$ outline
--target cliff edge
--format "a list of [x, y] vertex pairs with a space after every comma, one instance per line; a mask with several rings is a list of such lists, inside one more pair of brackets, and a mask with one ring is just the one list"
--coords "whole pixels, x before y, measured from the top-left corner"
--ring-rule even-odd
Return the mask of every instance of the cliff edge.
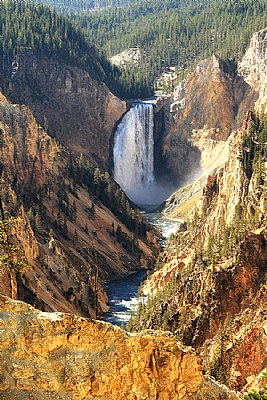
[[26, 304], [0, 296], [0, 356], [1, 366], [0, 399], [39, 400], [84, 400], [88, 399], [115, 400], [136, 400], [155, 399], [159, 400], [202, 399], [239, 399], [238, 394], [233, 392], [204, 376], [200, 359], [192, 350], [177, 343], [172, 336], [167, 334], [163, 336], [156, 332], [146, 332], [142, 336], [129, 334], [110, 324], [61, 313], [43, 313]]

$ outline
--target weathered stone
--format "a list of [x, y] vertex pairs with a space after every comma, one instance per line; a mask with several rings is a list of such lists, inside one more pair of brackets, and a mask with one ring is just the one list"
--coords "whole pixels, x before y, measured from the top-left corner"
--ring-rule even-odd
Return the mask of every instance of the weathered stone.
[[[1, 342], [0, 362], [1, 366], [0, 399], [23, 399], [27, 393], [32, 400], [56, 399], [75, 400], [101, 399], [106, 400], [146, 400], [215, 399], [238, 399], [239, 395], [219, 386], [214, 382], [212, 383], [204, 377], [200, 360], [193, 351], [182, 346], [169, 335], [161, 336], [155, 332], [144, 333], [140, 336], [127, 333], [116, 327], [103, 322], [92, 321], [68, 314], [56, 313], [43, 313], [21, 302], [11, 300], [0, 295], [0, 315], [2, 322], [0, 334]], [[39, 341], [39, 350], [31, 332], [33, 325]]]

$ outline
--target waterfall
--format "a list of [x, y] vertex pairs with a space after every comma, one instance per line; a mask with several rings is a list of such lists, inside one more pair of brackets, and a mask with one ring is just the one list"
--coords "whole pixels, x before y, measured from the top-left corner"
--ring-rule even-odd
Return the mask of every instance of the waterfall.
[[114, 151], [113, 155], [114, 163], [114, 178], [126, 193], [131, 200], [137, 204], [156, 204], [155, 197], [154, 159], [153, 116], [153, 105], [148, 103], [136, 103], [125, 115], [122, 120], [115, 135]]

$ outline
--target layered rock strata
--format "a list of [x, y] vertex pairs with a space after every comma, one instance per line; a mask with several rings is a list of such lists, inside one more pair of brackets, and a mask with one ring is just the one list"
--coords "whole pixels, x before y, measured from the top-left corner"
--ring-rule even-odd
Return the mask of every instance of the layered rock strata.
[[56, 313], [43, 313], [22, 302], [13, 301], [0, 295], [0, 333], [1, 365], [0, 396], [2, 400], [13, 399], [29, 399], [91, 400], [95, 399], [110, 400], [145, 400], [151, 399], [165, 400], [196, 399], [239, 399], [238, 394], [230, 391], [204, 376], [200, 359], [191, 349], [187, 349], [175, 341], [173, 337], [167, 334], [163, 336], [156, 332], [147, 332], [141, 336], [128, 334], [118, 328], [106, 323], [88, 320], [68, 314]]

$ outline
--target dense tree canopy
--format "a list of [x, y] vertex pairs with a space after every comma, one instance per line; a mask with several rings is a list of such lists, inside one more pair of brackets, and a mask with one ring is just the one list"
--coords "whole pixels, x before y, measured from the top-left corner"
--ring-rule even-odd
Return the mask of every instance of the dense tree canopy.
[[0, 69], [5, 77], [10, 73], [12, 62], [17, 53], [25, 48], [29, 48], [38, 53], [57, 58], [64, 62], [81, 67], [88, 71], [92, 77], [103, 81], [107, 81], [112, 71], [111, 67], [107, 61], [99, 56], [97, 50], [85, 37], [82, 31], [78, 27], [74, 27], [70, 20], [66, 17], [59, 15], [47, 6], [41, 5], [37, 5], [31, 2], [26, 2], [14, 0], [0, 2], [0, 54], [1, 60]]
[[184, 72], [193, 69], [198, 61], [209, 56], [214, 52], [224, 59], [241, 57], [254, 31], [265, 28], [266, 22], [267, 0], [142, 0], [125, 1], [118, 7], [111, 7], [93, 12], [80, 8], [79, 16], [74, 8], [74, 3], [69, 0], [58, 0], [55, 5], [54, 0], [45, 0], [62, 11], [69, 13], [76, 24], [84, 30], [90, 42], [95, 44], [108, 58], [130, 47], [138, 46], [141, 50], [141, 61], [139, 67], [131, 66], [122, 71], [119, 80], [122, 86], [121, 96], [148, 96], [152, 94], [155, 77], [167, 67], [172, 65], [177, 67], [180, 79], [184, 77]]
[[[147, 97], [153, 94], [156, 77], [169, 66], [175, 66], [178, 74], [178, 80], [183, 78], [186, 72], [193, 69], [200, 60], [209, 56], [214, 52], [224, 59], [241, 57], [253, 33], [266, 26], [267, 0], [131, 0], [94, 1], [90, 0], [36, 0], [37, 3], [45, 2], [51, 6], [51, 11], [47, 6], [16, 0], [0, 2], [0, 52], [2, 59], [2, 69], [9, 65], [17, 51], [23, 47], [30, 47], [37, 51], [58, 57], [68, 63], [80, 66], [89, 71], [94, 78], [106, 81], [112, 90], [122, 97]], [[141, 57], [139, 65], [131, 65], [121, 70], [110, 65], [105, 58], [119, 53], [124, 50], [136, 46], [140, 47]], [[58, 15], [56, 11], [66, 15]]]

